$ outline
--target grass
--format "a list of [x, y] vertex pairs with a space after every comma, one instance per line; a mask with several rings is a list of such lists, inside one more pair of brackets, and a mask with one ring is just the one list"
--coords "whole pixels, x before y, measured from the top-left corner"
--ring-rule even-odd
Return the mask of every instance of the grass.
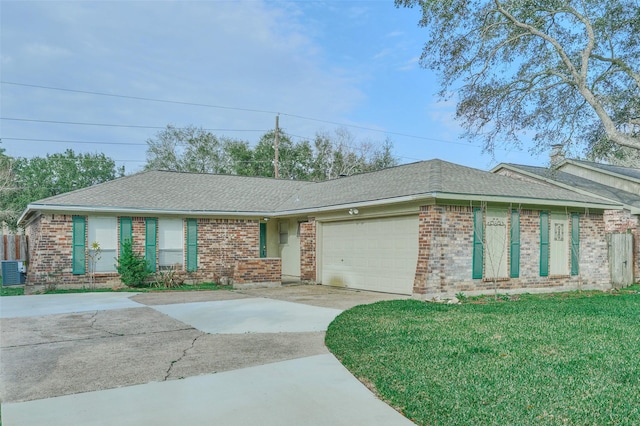
[[634, 425], [640, 423], [640, 286], [616, 293], [580, 292], [545, 295], [524, 295], [513, 301], [508, 297], [468, 298], [463, 305], [432, 304], [411, 300], [390, 301], [356, 307], [339, 315], [327, 331], [326, 344], [349, 370], [383, 399], [419, 425], [565, 425]]
[[[138, 293], [176, 291], [192, 291], [215, 290], [231, 290], [233, 286], [222, 286], [215, 283], [208, 282], [204, 283], [191, 285], [182, 285], [178, 287], [170, 288], [158, 288], [154, 287], [134, 288], [126, 287], [114, 289], [110, 288], [103, 288], [89, 289], [85, 288], [65, 289], [59, 289], [44, 291], [43, 294], [58, 294], [81, 293], [106, 292], [134, 292]], [[23, 287], [1, 287], [0, 296], [12, 296], [23, 295], [24, 291]]]
[[24, 293], [24, 289], [22, 286], [16, 287], [10, 286], [12, 287], [1, 287], [0, 290], [0, 296], [14, 296], [23, 295]]

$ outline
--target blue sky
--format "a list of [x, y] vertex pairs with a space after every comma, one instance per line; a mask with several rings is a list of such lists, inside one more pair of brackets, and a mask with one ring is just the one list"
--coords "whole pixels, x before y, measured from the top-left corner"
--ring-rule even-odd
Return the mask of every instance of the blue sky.
[[280, 113], [280, 126], [295, 139], [312, 139], [318, 131], [332, 132], [337, 127], [346, 127], [358, 141], [383, 141], [387, 136], [394, 142], [394, 153], [403, 163], [436, 158], [486, 170], [503, 161], [546, 166], [547, 154], [530, 154], [526, 147], [497, 150], [494, 157], [482, 153], [481, 148], [458, 138], [462, 131], [454, 120], [455, 103], [437, 101], [438, 81], [431, 72], [420, 67], [418, 61], [427, 33], [418, 27], [419, 10], [394, 8], [393, 0], [357, 1], [47, 1], [0, 1], [1, 36], [0, 137], [8, 155], [30, 157], [72, 149], [78, 152], [104, 152], [130, 173], [141, 169], [145, 162], [146, 140], [170, 123], [179, 127], [191, 124], [211, 130], [214, 134], [256, 142], [262, 134], [274, 127], [276, 113]]

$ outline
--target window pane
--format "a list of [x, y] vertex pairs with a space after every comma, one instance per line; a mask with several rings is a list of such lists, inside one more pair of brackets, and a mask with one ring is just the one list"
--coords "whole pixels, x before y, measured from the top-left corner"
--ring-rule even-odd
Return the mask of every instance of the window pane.
[[94, 217], [90, 216], [88, 219], [88, 232], [89, 258], [88, 260], [90, 272], [93, 268], [92, 263], [92, 258], [95, 254], [95, 250], [91, 250], [91, 246], [95, 241], [100, 245], [101, 253], [99, 259], [95, 259], [95, 272], [116, 272], [115, 261], [117, 246], [117, 217]]
[[184, 236], [183, 219], [159, 219], [158, 224], [158, 240], [159, 250], [158, 261], [160, 266], [164, 266], [183, 265]]
[[[116, 250], [101, 250], [100, 258], [95, 261], [95, 272], [115, 272], [116, 270], [115, 263], [116, 265]], [[92, 266], [91, 263], [91, 257], [95, 254], [95, 250], [90, 250], [89, 253], [90, 257], [89, 262], [89, 270], [91, 271]]]
[[183, 262], [183, 254], [182, 250], [164, 250], [160, 250], [159, 255], [159, 266], [172, 266], [177, 264], [182, 266]]
[[117, 217], [89, 217], [88, 219], [88, 243], [89, 248], [93, 242], [99, 242], [101, 250], [113, 250], [117, 248]]
[[183, 221], [180, 219], [161, 219], [158, 221], [159, 247], [161, 249], [182, 249], [183, 245]]
[[507, 229], [507, 210], [498, 210], [488, 209], [486, 215], [486, 231], [485, 254], [486, 269], [485, 272], [485, 278], [507, 278], [507, 251], [509, 244]]

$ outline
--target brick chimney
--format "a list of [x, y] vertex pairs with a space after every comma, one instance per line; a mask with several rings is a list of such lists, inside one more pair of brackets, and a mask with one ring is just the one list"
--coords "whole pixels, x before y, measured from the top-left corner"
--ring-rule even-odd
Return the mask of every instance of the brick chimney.
[[551, 146], [550, 159], [550, 168], [554, 168], [558, 166], [565, 160], [565, 156], [562, 144], [555, 144]]

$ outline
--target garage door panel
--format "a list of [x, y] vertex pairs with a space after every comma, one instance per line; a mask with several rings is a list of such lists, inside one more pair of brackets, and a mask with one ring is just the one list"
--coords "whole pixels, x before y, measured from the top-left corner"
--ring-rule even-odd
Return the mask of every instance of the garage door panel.
[[327, 223], [322, 225], [322, 275], [321, 279], [323, 284], [377, 291], [407, 294], [411, 294], [417, 261], [418, 249], [418, 216], [401, 217]]

